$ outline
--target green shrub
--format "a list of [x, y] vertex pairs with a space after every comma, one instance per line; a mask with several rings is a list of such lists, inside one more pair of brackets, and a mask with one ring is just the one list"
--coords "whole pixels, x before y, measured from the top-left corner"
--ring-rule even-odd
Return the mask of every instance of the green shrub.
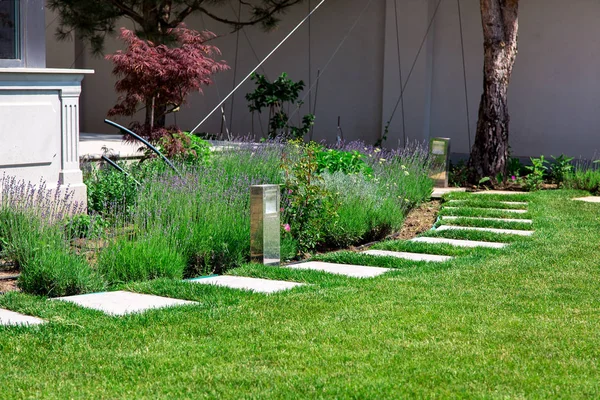
[[345, 174], [363, 174], [368, 176], [372, 175], [372, 168], [367, 163], [364, 155], [355, 150], [351, 151], [344, 151], [331, 149], [317, 151], [317, 162], [318, 166], [317, 171], [319, 173], [328, 172], [333, 174], [339, 171]]
[[21, 274], [18, 281], [18, 286], [27, 293], [52, 297], [67, 296], [99, 291], [104, 288], [104, 282], [90, 267], [84, 258], [73, 254], [65, 248], [59, 245], [53, 246], [41, 246], [36, 249], [33, 256], [21, 261]]
[[186, 264], [184, 257], [176, 251], [170, 247], [169, 239], [157, 232], [146, 237], [135, 240], [121, 239], [116, 241], [100, 252], [98, 262], [97, 270], [109, 284], [149, 280], [159, 278], [182, 279]]
[[590, 166], [581, 166], [570, 172], [565, 175], [564, 184], [565, 188], [584, 190], [594, 194], [600, 194], [600, 169], [597, 169]]
[[77, 214], [67, 219], [65, 226], [66, 237], [72, 239], [81, 238], [97, 238], [102, 236], [104, 230], [107, 226], [107, 222], [99, 215]]
[[573, 171], [573, 167], [572, 162], [574, 158], [572, 157], [566, 157], [563, 153], [558, 157], [551, 156], [554, 160], [550, 167], [549, 174], [550, 180], [560, 186], [564, 182], [565, 176], [566, 176]]
[[532, 165], [530, 166], [525, 166], [525, 168], [528, 172], [528, 175], [524, 179], [524, 186], [526, 190], [533, 191], [541, 189], [542, 185], [544, 182], [544, 177], [548, 169], [547, 165], [547, 161], [545, 160], [543, 154], [538, 158], [530, 158]]

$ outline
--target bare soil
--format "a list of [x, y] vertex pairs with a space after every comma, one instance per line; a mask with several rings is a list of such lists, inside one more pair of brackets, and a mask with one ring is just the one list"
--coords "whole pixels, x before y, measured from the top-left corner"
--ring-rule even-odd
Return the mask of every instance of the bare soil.
[[19, 291], [17, 284], [17, 279], [4, 279], [9, 278], [19, 274], [19, 271], [15, 270], [0, 270], [0, 292]]
[[403, 239], [401, 240], [411, 239], [428, 230], [433, 226], [437, 219], [438, 213], [441, 207], [441, 201], [432, 201], [423, 204], [409, 212], [406, 218], [403, 226], [400, 232], [393, 236], [393, 239]]

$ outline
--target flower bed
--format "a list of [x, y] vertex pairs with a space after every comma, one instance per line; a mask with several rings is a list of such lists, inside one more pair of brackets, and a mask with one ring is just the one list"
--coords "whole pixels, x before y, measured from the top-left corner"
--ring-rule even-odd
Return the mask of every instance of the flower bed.
[[71, 210], [63, 209], [49, 217], [33, 198], [23, 202], [29, 189], [4, 179], [2, 191], [6, 200], [0, 210], [0, 256], [12, 260], [22, 272], [19, 284], [24, 291], [52, 296], [87, 292], [122, 283], [164, 277], [175, 279], [223, 272], [247, 262], [249, 258], [249, 186], [257, 184], [280, 184], [282, 188], [282, 258], [293, 259], [313, 251], [357, 245], [382, 238], [400, 228], [407, 210], [430, 197], [432, 182], [427, 176], [429, 165], [425, 151], [418, 146], [400, 151], [385, 151], [355, 143], [340, 149], [326, 149], [322, 145], [298, 143], [265, 145], [244, 144], [231, 151], [215, 152], [203, 159], [179, 165], [181, 176], [177, 176], [155, 160], [127, 167], [131, 178], [109, 169], [92, 170], [86, 178], [89, 194], [90, 215], [64, 219]]

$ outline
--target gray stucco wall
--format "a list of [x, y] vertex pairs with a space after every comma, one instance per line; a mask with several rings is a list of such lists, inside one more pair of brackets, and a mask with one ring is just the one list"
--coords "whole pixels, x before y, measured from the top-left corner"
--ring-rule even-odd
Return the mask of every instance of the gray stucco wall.
[[[509, 108], [511, 115], [511, 145], [515, 156], [557, 155], [562, 153], [590, 159], [600, 148], [599, 122], [600, 62], [600, 4], [593, 0], [530, 0], [521, 4], [520, 19], [520, 48], [509, 92]], [[345, 139], [363, 139], [374, 143], [389, 119], [399, 94], [399, 79], [394, 0], [375, 0], [322, 76], [319, 89], [315, 138], [335, 140], [337, 116], [341, 116]], [[432, 29], [406, 88], [405, 97], [406, 136], [412, 140], [424, 140], [433, 136], [451, 137], [454, 152], [469, 153], [467, 123], [457, 6], [456, 1], [442, 1]], [[81, 52], [78, 42], [56, 44], [48, 28], [48, 66], [68, 66], [96, 69], [96, 75], [85, 79], [82, 100], [82, 132], [110, 132], [102, 122], [106, 112], [116, 101], [110, 63]], [[312, 17], [312, 83], [367, 2], [363, 0], [330, 0]], [[482, 37], [478, 0], [461, 0], [463, 18], [471, 133], [474, 138], [482, 81]], [[397, 3], [403, 76], [406, 80], [438, 0], [401, 0]], [[308, 45], [308, 26], [303, 26], [265, 65], [264, 71], [272, 79], [284, 71], [293, 79], [309, 82]], [[233, 69], [217, 76], [215, 85], [205, 88], [205, 93], [191, 96], [189, 103], [177, 116], [177, 122], [184, 129], [192, 128], [233, 86]], [[290, 11], [277, 31], [267, 34], [256, 28], [247, 28], [248, 37], [259, 57], [266, 55], [309, 10], [306, 4]], [[251, 120], [244, 97], [254, 86], [247, 82], [235, 96], [233, 130], [243, 135], [251, 130]], [[258, 62], [245, 36], [240, 34], [237, 82]], [[234, 66], [236, 35], [228, 35], [213, 42], [222, 49], [224, 59]], [[399, 110], [391, 123], [387, 142], [393, 147], [403, 138], [401, 114]], [[188, 26], [197, 29], [207, 28], [223, 35], [228, 28], [196, 17], [188, 21]], [[201, 130], [213, 132], [220, 130], [220, 115], [210, 119]], [[107, 51], [112, 52], [121, 46], [112, 40], [107, 45]], [[225, 104], [225, 114], [229, 118], [232, 104]], [[257, 122], [254, 132], [261, 133]], [[306, 104], [300, 112], [307, 113]]]

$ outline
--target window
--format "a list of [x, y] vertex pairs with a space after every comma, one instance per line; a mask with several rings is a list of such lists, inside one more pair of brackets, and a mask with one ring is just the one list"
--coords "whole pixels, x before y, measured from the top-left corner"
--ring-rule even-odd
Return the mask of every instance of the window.
[[19, 0], [0, 0], [0, 59], [10, 60], [21, 59], [20, 48], [20, 39], [19, 35], [20, 7]]

